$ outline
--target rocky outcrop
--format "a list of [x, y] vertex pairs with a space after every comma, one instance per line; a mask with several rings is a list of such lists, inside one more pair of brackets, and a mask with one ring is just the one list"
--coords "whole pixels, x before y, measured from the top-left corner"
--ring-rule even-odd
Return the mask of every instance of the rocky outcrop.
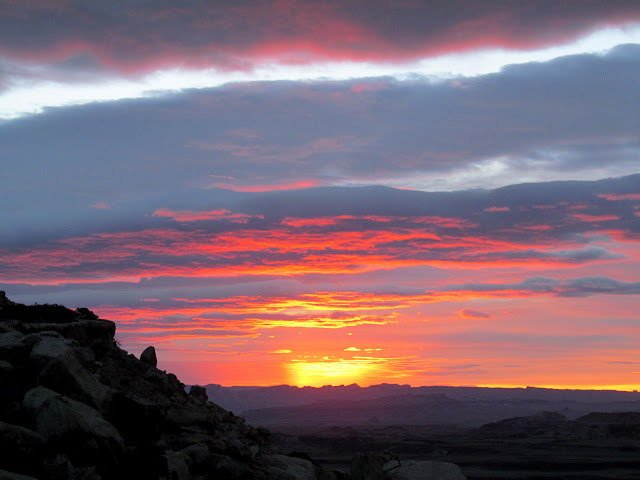
[[149, 346], [141, 353], [140, 358], [141, 361], [153, 367], [157, 367], [157, 358], [156, 354], [155, 349], [153, 346]]
[[[160, 479], [183, 480], [199, 479], [250, 480], [341, 480], [350, 478], [350, 474], [326, 471], [303, 454], [283, 455], [270, 449], [268, 430], [247, 425], [244, 420], [208, 400], [206, 389], [193, 385], [188, 392], [175, 375], [158, 370], [155, 348], [148, 347], [139, 359], [119, 348], [114, 341], [115, 323], [99, 318], [87, 308], [71, 310], [59, 305], [21, 305], [10, 300], [0, 291], [0, 480], [36, 478], [42, 480]], [[459, 479], [441, 465], [406, 465], [388, 472], [384, 461], [373, 455], [365, 456], [352, 477], [359, 480], [388, 479]]]
[[121, 349], [114, 343], [115, 323], [98, 318], [87, 309], [70, 310], [58, 305], [26, 306], [12, 302], [1, 292], [0, 297], [0, 450], [0, 478], [66, 479], [70, 478], [97, 479], [120, 478], [153, 479], [247, 478], [266, 479], [279, 468], [264, 460], [271, 454], [268, 431], [247, 426], [244, 420], [208, 401], [204, 389], [193, 387], [188, 395], [184, 386], [175, 376], [157, 369], [154, 349], [147, 349], [144, 363]]

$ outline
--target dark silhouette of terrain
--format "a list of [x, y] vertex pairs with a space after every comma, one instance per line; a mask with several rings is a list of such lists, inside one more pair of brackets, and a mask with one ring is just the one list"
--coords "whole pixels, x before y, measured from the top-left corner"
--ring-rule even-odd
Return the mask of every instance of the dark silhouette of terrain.
[[530, 387], [524, 388], [494, 388], [437, 386], [423, 387], [412, 387], [405, 385], [383, 384], [362, 388], [355, 384], [346, 386], [304, 387], [300, 388], [285, 385], [272, 387], [222, 387], [218, 385], [205, 386], [210, 399], [224, 407], [241, 414], [254, 424], [274, 427], [292, 425], [298, 426], [329, 425], [448, 425], [460, 427], [475, 427], [511, 417], [532, 415], [544, 411], [556, 411], [569, 418], [574, 419], [592, 412], [640, 412], [640, 393], [615, 391], [563, 390]]
[[572, 390], [558, 390], [541, 388], [413, 387], [406, 385], [383, 384], [364, 388], [354, 385], [321, 388], [281, 386], [269, 387], [237, 387], [205, 386], [211, 399], [243, 415], [254, 425], [266, 426], [272, 431], [272, 444], [283, 450], [304, 451], [328, 468], [345, 468], [358, 452], [393, 451], [401, 462], [410, 459], [447, 461], [460, 466], [468, 479], [485, 480], [528, 479], [611, 480], [640, 478], [640, 394], [635, 392]]

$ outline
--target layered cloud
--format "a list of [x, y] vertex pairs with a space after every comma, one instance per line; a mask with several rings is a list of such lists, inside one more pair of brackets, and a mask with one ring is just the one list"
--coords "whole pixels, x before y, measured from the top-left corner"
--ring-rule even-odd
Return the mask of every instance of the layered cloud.
[[78, 1], [28, 2], [3, 1], [0, 5], [0, 36], [3, 54], [10, 58], [56, 62], [68, 68], [100, 68], [130, 71], [140, 71], [175, 65], [194, 66], [213, 65], [231, 69], [248, 69], [263, 58], [293, 63], [332, 59], [349, 59], [363, 61], [408, 59], [479, 48], [530, 49], [565, 42], [602, 27], [640, 21], [640, 9], [634, 2], [624, 1], [593, 2], [569, 1], [560, 3], [549, 1], [508, 5], [492, 2], [451, 1], [444, 5], [440, 2], [409, 1], [391, 5], [384, 1], [367, 2], [309, 1], [282, 1], [217, 3], [185, 2], [131, 2], [123, 4], [108, 4]]
[[457, 384], [620, 385], [636, 389], [637, 336], [640, 246], [640, 5], [633, 1], [447, 2], [410, 1], [119, 2], [50, 1], [0, 2], [0, 286], [13, 300], [87, 306], [117, 321], [119, 338], [134, 354], [155, 343], [163, 363], [189, 382], [272, 384], [370, 383], [402, 378], [413, 384], [436, 383], [440, 377]]

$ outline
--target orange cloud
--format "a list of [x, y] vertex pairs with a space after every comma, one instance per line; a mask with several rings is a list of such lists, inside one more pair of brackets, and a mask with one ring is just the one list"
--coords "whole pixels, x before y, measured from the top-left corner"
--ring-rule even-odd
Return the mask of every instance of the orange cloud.
[[469, 308], [465, 308], [456, 313], [460, 316], [464, 318], [475, 319], [488, 319], [493, 318], [492, 314]]
[[256, 216], [239, 213], [234, 214], [225, 209], [206, 211], [196, 211], [184, 210], [174, 211], [162, 208], [154, 211], [153, 216], [169, 218], [179, 222], [188, 222], [210, 220], [229, 220], [238, 223], [246, 223], [251, 218], [262, 218], [262, 216]]
[[236, 185], [228, 183], [220, 183], [220, 182], [212, 184], [211, 187], [220, 188], [240, 192], [266, 192], [282, 190], [290, 190], [314, 187], [318, 185], [318, 182], [314, 180], [303, 180], [295, 182], [282, 184], [249, 185]]

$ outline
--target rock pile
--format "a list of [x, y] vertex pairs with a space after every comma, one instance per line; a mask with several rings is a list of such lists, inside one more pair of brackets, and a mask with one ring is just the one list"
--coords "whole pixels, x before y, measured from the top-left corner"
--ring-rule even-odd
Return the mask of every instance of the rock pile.
[[211, 478], [238, 479], [294, 478], [286, 473], [291, 465], [298, 465], [301, 460], [271, 453], [268, 447], [269, 431], [245, 425], [244, 420], [208, 401], [203, 388], [194, 386], [187, 394], [184, 385], [173, 375], [157, 370], [154, 348], [146, 349], [141, 362], [114, 344], [115, 323], [98, 318], [87, 309], [70, 310], [58, 305], [21, 305], [10, 301], [0, 293], [0, 478], [77, 479], [93, 480], [102, 478], [169, 479]]
[[[100, 319], [86, 308], [71, 310], [59, 305], [22, 305], [10, 301], [0, 291], [0, 479], [26, 480], [35, 478], [44, 480], [157, 479], [185, 480], [190, 479], [327, 480], [349, 479], [350, 475], [339, 472], [327, 472], [308, 459], [278, 454], [269, 449], [269, 431], [246, 425], [243, 419], [209, 401], [204, 387], [194, 386], [188, 392], [175, 375], [157, 369], [156, 353], [152, 346], [146, 349], [139, 360], [118, 347], [114, 341], [115, 323]], [[389, 478], [440, 478], [426, 475], [424, 464], [415, 473], [396, 471]], [[373, 476], [361, 472], [372, 469], [363, 464], [353, 473], [360, 479], [379, 478], [376, 459]]]

